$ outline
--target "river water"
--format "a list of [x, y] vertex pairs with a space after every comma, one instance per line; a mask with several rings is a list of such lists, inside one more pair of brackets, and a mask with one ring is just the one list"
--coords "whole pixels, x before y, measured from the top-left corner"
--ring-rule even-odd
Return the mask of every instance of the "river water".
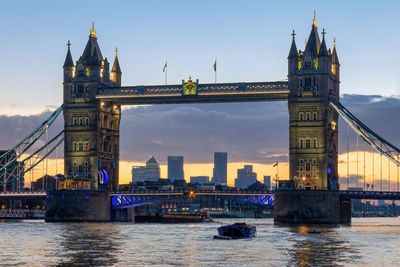
[[291, 227], [274, 225], [272, 219], [246, 219], [245, 222], [257, 225], [257, 237], [251, 239], [235, 240], [214, 240], [213, 235], [217, 234], [217, 227], [224, 223], [234, 223], [232, 219], [219, 219], [219, 222], [199, 224], [144, 224], [122, 223], [46, 223], [42, 221], [0, 221], [0, 266], [69, 266], [73, 265], [90, 266], [161, 266], [170, 265], [193, 266], [336, 266], [400, 266], [400, 217], [398, 218], [353, 218], [352, 226], [323, 227], [310, 227], [320, 231], [322, 234], [310, 234], [306, 232], [311, 228], [304, 226]]

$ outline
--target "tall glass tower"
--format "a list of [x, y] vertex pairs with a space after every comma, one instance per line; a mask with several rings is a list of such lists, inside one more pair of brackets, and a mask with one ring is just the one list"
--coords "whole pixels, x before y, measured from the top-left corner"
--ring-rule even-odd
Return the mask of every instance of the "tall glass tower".
[[222, 184], [227, 184], [227, 152], [214, 152], [214, 162], [213, 177], [212, 181], [215, 183]]

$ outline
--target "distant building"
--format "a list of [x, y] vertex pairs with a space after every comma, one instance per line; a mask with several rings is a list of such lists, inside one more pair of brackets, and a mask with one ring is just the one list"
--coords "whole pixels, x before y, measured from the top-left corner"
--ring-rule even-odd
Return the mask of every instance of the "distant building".
[[146, 163], [146, 166], [133, 166], [132, 169], [132, 183], [136, 182], [153, 181], [158, 181], [160, 178], [160, 168], [159, 164], [155, 158], [151, 157]]
[[133, 166], [132, 169], [132, 183], [137, 182], [141, 182], [145, 181], [146, 177], [146, 167], [144, 166]]
[[172, 181], [170, 182], [174, 182], [176, 180], [184, 180], [183, 161], [184, 157], [182, 156], [168, 156], [168, 179]]
[[213, 177], [212, 181], [217, 184], [227, 184], [227, 152], [214, 152], [214, 162]]
[[69, 189], [64, 186], [65, 181], [65, 177], [63, 175], [59, 174], [55, 176], [46, 175], [38, 179], [34, 182], [32, 182], [31, 189], [32, 187], [32, 191], [41, 191], [52, 190]]
[[202, 185], [205, 184], [210, 183], [210, 181], [209, 176], [191, 176], [190, 178], [190, 182], [194, 184], [198, 184]]
[[152, 157], [147, 161], [146, 166], [146, 180], [149, 181], [158, 181], [160, 178], [160, 167], [158, 162], [157, 161], [154, 157]]
[[[15, 162], [11, 164], [7, 167], [7, 171], [1, 174], [0, 175], [0, 183], [6, 182], [6, 191], [12, 192], [19, 191], [23, 191], [24, 187], [24, 175], [19, 175], [20, 173], [24, 171], [24, 165], [20, 163], [18, 162], [20, 161], [15, 161]], [[0, 168], [1, 168], [12, 158], [16, 156], [16, 152], [12, 151], [7, 155], [2, 158], [0, 158]], [[9, 150], [0, 150], [0, 157], [8, 151]], [[5, 186], [1, 186], [0, 189], [3, 190]]]
[[257, 179], [257, 174], [253, 172], [253, 166], [251, 165], [245, 165], [243, 169], [238, 169], [237, 172], [237, 177], [235, 180], [235, 187], [242, 188], [244, 189], [253, 184], [256, 183]]
[[271, 190], [271, 176], [264, 176], [264, 182], [263, 182], [264, 184], [267, 188], [267, 190]]

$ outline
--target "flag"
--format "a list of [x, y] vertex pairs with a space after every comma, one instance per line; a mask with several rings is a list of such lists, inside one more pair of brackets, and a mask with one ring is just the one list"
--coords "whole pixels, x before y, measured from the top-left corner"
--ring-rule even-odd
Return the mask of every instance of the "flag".
[[215, 62], [213, 66], [214, 71], [216, 72], [217, 67], [217, 63], [215, 59]]
[[163, 68], [163, 72], [165, 72], [167, 67], [167, 62], [166, 62]]
[[275, 167], [279, 164], [278, 163], [277, 161], [274, 165], [273, 163], [273, 167]]

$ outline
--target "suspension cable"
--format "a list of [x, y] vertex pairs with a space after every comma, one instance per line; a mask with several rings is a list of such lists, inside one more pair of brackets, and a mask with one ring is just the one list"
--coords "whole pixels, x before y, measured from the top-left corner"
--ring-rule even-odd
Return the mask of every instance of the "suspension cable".
[[356, 172], [357, 188], [359, 187], [359, 171], [358, 173], [359, 169], [358, 167], [359, 161], [359, 136], [357, 133], [356, 135], [356, 162], [357, 160], [356, 164], [356, 168], [357, 168]]
[[349, 187], [349, 178], [350, 180], [349, 171], [349, 163], [350, 165], [349, 158], [349, 124], [347, 124], [347, 191]]
[[381, 186], [381, 191], [383, 191], [383, 176], [382, 161], [382, 152], [380, 155], [380, 172]]
[[389, 189], [388, 191], [392, 191], [390, 190], [391, 188], [391, 184], [390, 186], [391, 181], [390, 176], [390, 160], [388, 160], [388, 173], [389, 187], [388, 185]]
[[372, 187], [375, 191], [375, 182], [374, 177], [375, 179], [374, 164], [375, 153], [376, 152], [372, 151], [372, 175], [373, 185]]
[[365, 167], [366, 163], [365, 157], [366, 155], [366, 150], [365, 141], [363, 141], [363, 149], [364, 165], [364, 181], [363, 181], [364, 183], [363, 188], [365, 192], [366, 189], [366, 165]]
[[[397, 166], [397, 192], [399, 192], [399, 166]], [[399, 160], [399, 155], [397, 157]]]

